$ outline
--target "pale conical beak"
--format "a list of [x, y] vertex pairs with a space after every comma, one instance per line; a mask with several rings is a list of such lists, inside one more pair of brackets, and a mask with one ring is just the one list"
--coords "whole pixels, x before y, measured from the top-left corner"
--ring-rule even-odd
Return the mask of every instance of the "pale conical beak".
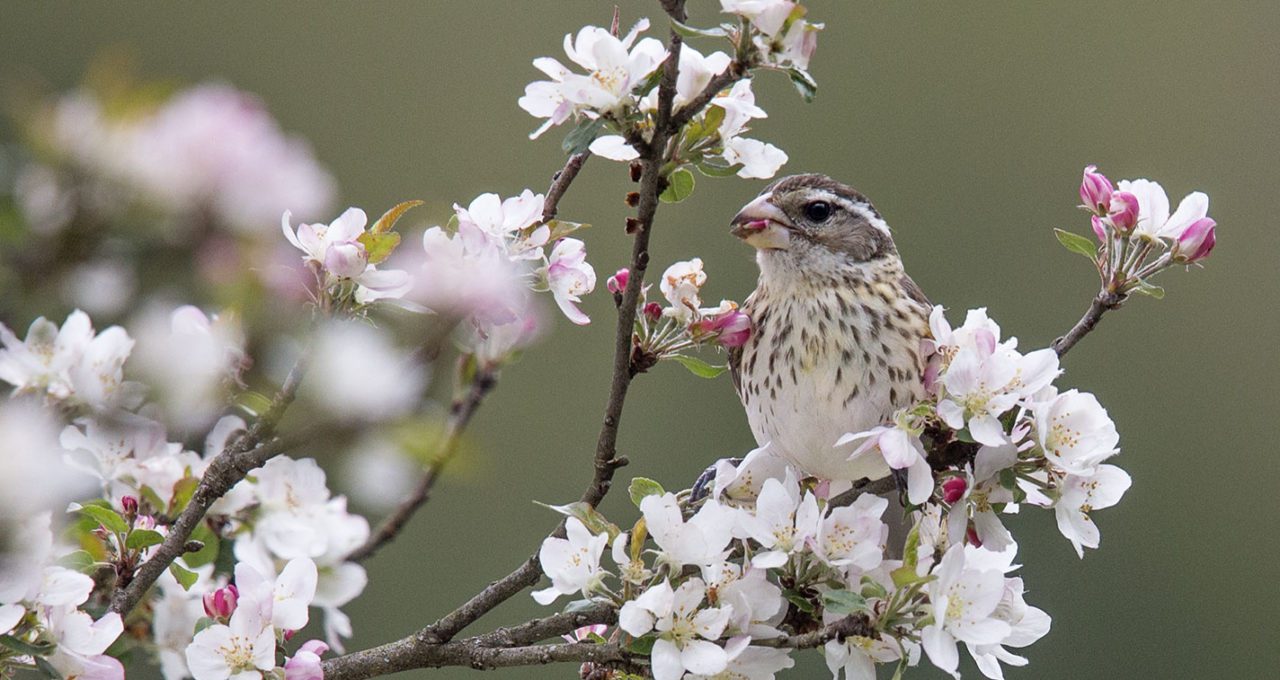
[[747, 204], [731, 221], [731, 233], [757, 249], [788, 249], [790, 241], [789, 223], [784, 213], [770, 201], [771, 194], [763, 194]]

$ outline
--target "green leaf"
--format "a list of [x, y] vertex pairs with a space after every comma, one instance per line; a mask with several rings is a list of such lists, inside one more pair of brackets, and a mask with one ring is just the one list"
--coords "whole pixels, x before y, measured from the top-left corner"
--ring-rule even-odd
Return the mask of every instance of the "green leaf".
[[817, 95], [817, 83], [808, 72], [795, 68], [786, 70], [791, 81], [806, 103], [811, 103]]
[[722, 28], [718, 27], [709, 29], [702, 29], [691, 26], [676, 20], [672, 20], [672, 29], [678, 34], [685, 38], [706, 37], [718, 38], [727, 36], [726, 31]]
[[816, 611], [813, 603], [803, 596], [795, 591], [787, 590], [783, 593], [785, 598], [801, 611], [808, 614], [812, 614]]
[[1141, 294], [1150, 296], [1156, 299], [1163, 299], [1165, 295], [1165, 291], [1162, 287], [1142, 281], [1139, 281], [1134, 291]]
[[534, 501], [535, 503], [564, 515], [575, 518], [582, 522], [584, 526], [594, 534], [607, 533], [611, 542], [621, 530], [609, 521], [593, 507], [589, 504], [581, 501], [565, 505], [551, 505]]
[[884, 586], [869, 576], [864, 576], [861, 580], [861, 593], [864, 598], [874, 598], [883, 599], [887, 597], [888, 593]]
[[360, 235], [357, 240], [365, 247], [369, 264], [378, 264], [385, 260], [395, 249], [402, 239], [398, 232], [375, 233], [371, 231]]
[[1090, 239], [1071, 232], [1055, 228], [1054, 231], [1058, 240], [1068, 251], [1076, 253], [1086, 257], [1091, 261], [1096, 262], [1098, 256], [1096, 247]]
[[53, 649], [55, 645], [49, 644], [32, 644], [19, 639], [10, 635], [0, 635], [0, 645], [24, 655], [38, 657], [50, 653]]
[[671, 173], [667, 178], [668, 185], [659, 197], [661, 201], [668, 203], [677, 203], [686, 199], [692, 194], [695, 183], [694, 175], [687, 168], [679, 168]]
[[36, 666], [43, 675], [54, 680], [63, 680], [63, 675], [44, 658], [40, 656], [36, 656], [34, 659]]
[[823, 605], [825, 610], [837, 614], [846, 615], [862, 611], [868, 611], [867, 602], [860, 594], [846, 590], [835, 590], [823, 594]]
[[199, 551], [183, 554], [183, 561], [189, 567], [194, 569], [216, 561], [220, 547], [220, 540], [205, 523], [200, 523], [191, 534], [191, 538], [202, 542], [204, 546]]
[[717, 377], [723, 373], [727, 368], [727, 366], [717, 365], [713, 365], [696, 358], [684, 355], [676, 355], [671, 358], [679, 363], [696, 376], [709, 379]]
[[550, 230], [547, 243], [552, 243], [578, 230], [588, 228], [592, 225], [589, 224], [573, 222], [559, 219], [553, 219], [546, 223]]
[[425, 201], [419, 200], [411, 200], [402, 202], [394, 206], [383, 214], [373, 225], [369, 231], [375, 234], [382, 234], [391, 231], [404, 213], [413, 208], [423, 205]]
[[185, 590], [189, 590], [195, 583], [198, 577], [196, 573], [180, 566], [176, 563], [172, 563], [169, 568], [169, 571], [183, 588]]
[[186, 476], [174, 485], [172, 498], [169, 507], [169, 514], [176, 516], [186, 507], [193, 495], [200, 481], [197, 478], [190, 476]]
[[659, 483], [651, 479], [643, 477], [637, 477], [632, 479], [628, 489], [632, 503], [639, 507], [643, 499], [652, 495], [661, 495], [666, 492]]
[[703, 174], [710, 177], [728, 177], [735, 176], [743, 166], [740, 162], [732, 165], [725, 165], [708, 160], [705, 160], [694, 166]]
[[895, 585], [900, 588], [908, 586], [923, 579], [916, 573], [915, 568], [904, 565], [892, 571], [890, 575]]
[[129, 529], [127, 522], [113, 509], [99, 505], [84, 505], [74, 509], [97, 521], [101, 525], [110, 531], [122, 534], [127, 533]]
[[586, 641], [589, 641], [596, 644], [607, 644], [608, 642], [604, 637], [598, 634], [590, 631], [586, 637]]
[[86, 574], [92, 574], [97, 568], [96, 562], [91, 554], [84, 550], [76, 550], [56, 560], [58, 565], [71, 570]]
[[141, 550], [162, 543], [164, 539], [163, 535], [156, 531], [147, 529], [135, 529], [130, 532], [126, 541], [126, 547], [130, 550]]
[[1011, 490], [1016, 487], [1016, 474], [1013, 468], [1004, 468], [998, 472], [998, 479], [1000, 486], [1006, 489]]
[[562, 144], [562, 149], [569, 155], [585, 152], [593, 141], [604, 131], [605, 121], [598, 118], [593, 120], [585, 119], [569, 132]]
[[651, 654], [657, 637], [651, 633], [640, 637], [636, 638], [627, 646], [627, 650], [635, 654], [647, 656]]
[[194, 629], [194, 634], [198, 634], [207, 628], [217, 623], [215, 620], [206, 616], [197, 620]]

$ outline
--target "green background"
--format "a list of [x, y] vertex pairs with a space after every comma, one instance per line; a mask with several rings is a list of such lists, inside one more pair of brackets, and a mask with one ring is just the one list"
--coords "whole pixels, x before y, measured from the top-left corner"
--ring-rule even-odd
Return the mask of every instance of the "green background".
[[[1162, 182], [1174, 201], [1195, 188], [1208, 192], [1222, 240], [1205, 270], [1165, 273], [1166, 300], [1137, 299], [1112, 315], [1068, 358], [1060, 384], [1095, 391], [1120, 427], [1124, 452], [1116, 461], [1135, 481], [1120, 507], [1097, 513], [1104, 546], [1079, 561], [1047, 512], [1030, 512], [1014, 520], [1031, 601], [1055, 618], [1051, 634], [1028, 651], [1031, 667], [1007, 671], [1010, 678], [1153, 677], [1272, 677], [1280, 665], [1278, 503], [1280, 488], [1275, 437], [1280, 242], [1275, 217], [1280, 151], [1280, 6], [1273, 2], [958, 2], [811, 2], [811, 17], [827, 22], [813, 65], [820, 97], [805, 106], [780, 74], [758, 79], [758, 99], [771, 114], [755, 131], [791, 154], [785, 171], [822, 171], [851, 183], [872, 197], [891, 224], [911, 276], [957, 320], [966, 308], [984, 306], [1026, 348], [1043, 346], [1074, 323], [1095, 289], [1089, 266], [1054, 243], [1053, 226], [1089, 233], [1075, 194], [1081, 167], [1094, 162], [1113, 178], [1147, 176]], [[525, 135], [538, 124], [515, 105], [539, 55], [562, 57], [560, 37], [586, 23], [607, 24], [612, 2], [549, 0], [544, 2], [250, 3], [4, 3], [0, 18], [0, 73], [70, 88], [93, 56], [116, 44], [132, 48], [145, 76], [224, 80], [261, 95], [286, 129], [305, 135], [340, 182], [343, 202], [377, 213], [401, 199], [425, 198], [432, 221], [483, 191], [543, 190], [562, 159], [556, 131], [533, 143]], [[511, 369], [474, 423], [472, 457], [452, 470], [402, 538], [369, 563], [372, 583], [351, 607], [357, 649], [410, 633], [518, 564], [557, 520], [530, 501], [565, 502], [582, 492], [606, 392], [613, 325], [604, 276], [625, 262], [626, 167], [595, 158], [562, 204], [561, 216], [597, 225], [584, 235], [601, 283], [584, 307], [596, 323], [580, 329], [557, 317], [552, 335]], [[636, 381], [622, 425], [620, 450], [634, 461], [620, 476], [645, 475], [680, 488], [716, 457], [741, 454], [753, 443], [727, 378], [706, 382], [665, 364]], [[761, 181], [701, 179], [691, 201], [661, 208], [652, 251], [655, 274], [672, 261], [701, 255], [710, 275], [706, 298], [745, 298], [756, 277], [749, 250], [726, 234], [728, 218], [763, 186]], [[481, 623], [487, 627], [545, 613], [523, 594]], [[624, 24], [648, 14], [662, 33], [656, 1], [621, 2]], [[574, 677], [577, 669], [566, 666], [495, 672], [498, 677]], [[612, 495], [604, 510], [621, 522], [634, 516], [623, 492]], [[790, 677], [824, 677], [821, 661], [810, 652]], [[694, 22], [711, 23], [717, 2], [691, 1]], [[435, 677], [464, 677], [475, 671], [432, 671]], [[913, 676], [937, 677], [926, 662]]]

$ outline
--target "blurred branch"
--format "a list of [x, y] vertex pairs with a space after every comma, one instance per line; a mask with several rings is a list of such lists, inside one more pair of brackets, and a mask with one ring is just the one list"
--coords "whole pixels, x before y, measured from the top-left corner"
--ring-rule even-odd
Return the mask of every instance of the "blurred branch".
[[250, 428], [210, 462], [189, 502], [169, 529], [168, 534], [149, 559], [141, 564], [128, 583], [118, 583], [109, 609], [125, 617], [135, 608], [146, 592], [172, 562], [187, 551], [187, 541], [213, 504], [254, 469], [286, 448], [285, 440], [273, 437], [278, 423], [295, 397], [306, 369], [308, 351], [304, 350], [302, 355], [295, 363], [267, 410]]
[[428, 499], [431, 491], [443, 468], [455, 455], [463, 433], [484, 398], [496, 383], [496, 376], [491, 372], [482, 370], [475, 375], [465, 396], [452, 403], [441, 449], [433, 459], [415, 488], [378, 526], [365, 543], [350, 554], [346, 559], [358, 562], [367, 559], [396, 537], [413, 515]]

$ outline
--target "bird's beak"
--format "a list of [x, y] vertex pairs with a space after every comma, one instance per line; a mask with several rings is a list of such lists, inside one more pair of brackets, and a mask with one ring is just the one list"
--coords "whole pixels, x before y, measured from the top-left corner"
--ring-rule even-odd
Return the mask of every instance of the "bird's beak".
[[790, 244], [790, 234], [787, 217], [777, 206], [770, 202], [771, 194], [763, 194], [746, 205], [731, 221], [731, 233], [755, 248], [760, 250], [771, 249], [787, 249]]

